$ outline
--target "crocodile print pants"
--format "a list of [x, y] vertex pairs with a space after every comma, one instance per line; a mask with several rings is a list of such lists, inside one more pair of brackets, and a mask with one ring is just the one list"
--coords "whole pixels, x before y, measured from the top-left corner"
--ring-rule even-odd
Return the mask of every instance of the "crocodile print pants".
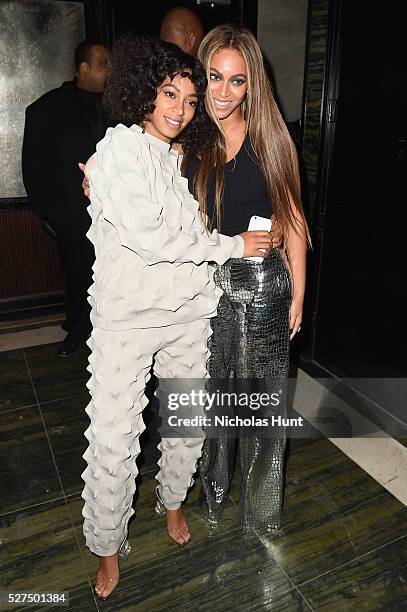
[[[213, 334], [209, 341], [210, 356], [208, 367], [211, 378], [266, 379], [265, 386], [267, 392], [267, 380], [287, 381], [289, 358], [289, 310], [291, 302], [291, 282], [287, 264], [278, 249], [272, 251], [269, 257], [260, 263], [247, 260], [231, 259], [222, 266], [216, 266], [214, 280], [224, 292], [220, 300], [217, 317], [211, 321]], [[274, 437], [260, 437], [253, 435], [237, 439], [229, 437], [206, 438], [199, 466], [201, 481], [200, 505], [203, 512], [211, 523], [218, 524], [229, 494], [238, 450], [240, 459], [241, 485], [240, 503], [243, 528], [278, 528], [281, 523], [283, 492], [283, 472], [286, 436], [284, 426], [274, 430]], [[284, 405], [279, 410], [283, 417]]]

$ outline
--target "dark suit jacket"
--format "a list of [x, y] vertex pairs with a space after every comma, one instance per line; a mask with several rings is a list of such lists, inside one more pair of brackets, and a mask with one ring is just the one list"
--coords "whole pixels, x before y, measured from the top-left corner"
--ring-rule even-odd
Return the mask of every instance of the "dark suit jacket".
[[103, 138], [106, 127], [101, 110], [101, 95], [88, 92], [80, 89], [72, 82], [66, 82], [62, 86], [47, 93], [27, 107], [23, 146], [22, 161], [23, 180], [30, 202], [39, 212], [42, 217], [48, 218], [59, 239], [67, 241], [76, 240], [85, 235], [91, 221], [86, 209], [89, 203], [83, 192], [81, 184], [84, 176], [78, 167], [78, 162], [85, 162], [95, 151], [97, 142]]

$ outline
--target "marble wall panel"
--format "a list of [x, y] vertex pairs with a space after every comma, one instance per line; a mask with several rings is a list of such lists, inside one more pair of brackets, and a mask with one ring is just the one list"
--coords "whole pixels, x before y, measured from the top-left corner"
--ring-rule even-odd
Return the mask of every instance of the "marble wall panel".
[[48, 0], [2, 0], [0, 6], [0, 198], [26, 197], [21, 174], [21, 150], [24, 126], [24, 118], [25, 108], [44, 93], [58, 86], [64, 81], [73, 79], [74, 67], [73, 59], [75, 46], [85, 38], [83, 4], [79, 2]]

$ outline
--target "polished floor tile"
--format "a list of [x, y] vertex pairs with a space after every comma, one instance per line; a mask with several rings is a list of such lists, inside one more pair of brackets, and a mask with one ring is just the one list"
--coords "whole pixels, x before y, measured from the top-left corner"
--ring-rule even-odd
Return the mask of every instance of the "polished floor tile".
[[314, 609], [323, 612], [350, 612], [363, 610], [400, 612], [407, 609], [407, 536], [401, 539], [357, 558], [346, 564], [326, 573], [309, 583], [300, 585], [299, 589]]
[[52, 325], [48, 326], [44, 326], [39, 328], [29, 329], [0, 334], [0, 352], [29, 347], [53, 343], [60, 342], [65, 338], [66, 334], [59, 325]]
[[[56, 344], [0, 354], [0, 376], [5, 392], [0, 409], [0, 472], [1, 504], [0, 513], [1, 565], [0, 584], [2, 589], [51, 590], [70, 591], [69, 610], [159, 611], [163, 610], [214, 612], [264, 610], [295, 612], [312, 610], [343, 611], [365, 609], [390, 611], [403, 609], [407, 579], [406, 570], [407, 508], [328, 440], [290, 440], [287, 467], [283, 527], [277, 533], [259, 532], [245, 536], [241, 533], [239, 509], [240, 484], [238, 468], [221, 526], [211, 530], [198, 511], [199, 483], [189, 493], [186, 512], [193, 539], [186, 547], [177, 547], [166, 535], [165, 520], [154, 513], [159, 434], [157, 430], [159, 419], [154, 401], [144, 411], [146, 430], [142, 436], [135, 513], [130, 525], [131, 556], [122, 566], [121, 582], [111, 599], [104, 602], [96, 601], [91, 587], [99, 561], [86, 548], [82, 532], [81, 473], [85, 466], [82, 456], [87, 444], [83, 434], [89, 423], [85, 408], [90, 398], [85, 385], [88, 349], [83, 348], [71, 358], [63, 360], [56, 357]], [[29, 373], [39, 399], [37, 403]]]
[[82, 345], [78, 351], [69, 357], [61, 358], [57, 356], [58, 344], [51, 344], [49, 345], [41, 346], [25, 349], [25, 352], [33, 382], [38, 399], [40, 403], [57, 399], [71, 397], [86, 392], [86, 383], [89, 378], [89, 374], [86, 369], [88, 364], [89, 349], [86, 345]]
[[49, 444], [39, 411], [38, 406], [31, 407], [0, 413], [0, 483], [1, 491], [0, 514], [12, 511], [61, 497], [62, 491], [56, 468], [54, 464]]
[[[65, 494], [70, 495], [80, 492], [84, 486], [81, 476], [86, 464], [82, 456], [86, 449], [88, 442], [84, 434], [90, 423], [89, 418], [85, 410], [90, 398], [88, 392], [80, 395], [44, 403], [40, 405], [41, 411], [44, 421], [46, 430], [54, 456]], [[160, 455], [157, 446], [160, 438], [155, 429], [156, 425], [154, 413], [147, 407], [144, 412], [146, 428], [140, 438], [141, 452], [136, 461], [141, 474], [158, 471], [157, 462]]]
[[[55, 609], [92, 611], [97, 610], [90, 583], [65, 501], [60, 501], [49, 502], [28, 510], [14, 512], [0, 518], [0, 536], [2, 545], [0, 549], [0, 565], [2, 569], [0, 578], [1, 590], [5, 592], [54, 592], [65, 593], [69, 598], [69, 606]], [[39, 606], [27, 608], [23, 606], [17, 609], [47, 609]]]
[[[396, 440], [389, 436], [384, 436], [381, 438], [370, 438], [361, 440], [356, 438], [350, 438], [332, 439], [332, 442], [344, 453], [354, 461], [403, 504], [407, 505], [407, 482], [405, 476], [407, 472], [407, 449]], [[376, 460], [378, 456], [386, 457], [386, 462], [380, 462]]]
[[36, 403], [36, 399], [33, 387], [30, 378], [23, 351], [17, 350], [15, 351], [8, 351], [0, 354], [0, 413], [4, 411], [31, 405]]
[[87, 442], [84, 433], [89, 424], [89, 416], [84, 412], [89, 400], [89, 393], [84, 393], [73, 397], [44, 403], [39, 406], [45, 423], [45, 427], [65, 494], [69, 495], [80, 492], [83, 487], [81, 475], [86, 466], [82, 456], [87, 446]]
[[[299, 369], [293, 401], [293, 406], [301, 415], [312, 422], [316, 430], [322, 433], [346, 455], [379, 483], [401, 502], [407, 506], [407, 484], [404, 476], [407, 470], [407, 450], [390, 435], [392, 431], [402, 437], [404, 432], [406, 386], [405, 379], [387, 379], [364, 381], [355, 379], [348, 381], [354, 389], [336, 382], [321, 379], [317, 380]], [[365, 395], [365, 400], [361, 402], [361, 396], [355, 392], [357, 388]], [[377, 407], [386, 405], [387, 415]], [[386, 457], [386, 461], [377, 461], [377, 456]], [[375, 398], [375, 402], [367, 402], [367, 396]]]
[[[96, 604], [100, 610], [199, 610], [215, 612], [229, 610], [269, 610], [290, 612], [308, 610], [350, 610], [355, 597], [360, 595], [361, 609], [396, 610], [405, 584], [403, 554], [391, 552], [393, 535], [404, 528], [399, 505], [385, 490], [381, 496], [380, 487], [327, 441], [314, 441], [304, 444], [294, 443], [288, 464], [286, 502], [283, 529], [275, 534], [254, 534], [245, 538], [240, 532], [238, 504], [228, 502], [222, 526], [211, 531], [197, 510], [198, 485], [193, 488], [188, 500], [187, 516], [194, 540], [188, 545], [180, 549], [166, 535], [165, 520], [154, 513], [154, 491], [156, 483], [150, 472], [141, 477], [136, 502], [136, 514], [130, 525], [130, 542], [133, 548], [130, 558], [122, 564], [122, 581], [111, 599]], [[74, 562], [70, 547], [80, 546], [84, 566], [77, 558], [74, 581], [69, 583], [72, 609], [94, 609], [88, 579], [93, 580], [98, 566], [97, 558], [86, 549], [82, 533], [82, 500], [79, 495], [71, 495], [66, 506], [69, 518], [61, 511], [62, 501], [30, 508], [32, 523], [21, 523], [20, 541], [12, 531], [8, 531], [9, 542], [18, 544], [16, 550], [34, 552], [42, 521], [48, 523], [52, 541], [58, 540], [58, 532], [65, 533], [69, 522], [74, 528], [76, 536], [75, 545], [64, 536], [54, 553], [68, 556], [68, 566]], [[47, 427], [53, 447], [61, 416], [56, 402], [48, 404]], [[389, 542], [375, 553], [376, 569], [371, 563], [365, 566], [363, 550], [369, 551], [375, 542]], [[3, 527], [18, 526], [14, 518], [20, 513], [10, 513], [2, 517]], [[9, 585], [18, 578], [13, 565], [7, 565], [5, 576]], [[382, 567], [391, 585], [397, 586], [388, 592], [378, 573]], [[63, 421], [62, 427], [74, 426], [75, 414], [73, 409], [68, 421]], [[233, 487], [232, 499], [238, 501], [238, 472]], [[375, 597], [383, 607], [367, 606]], [[32, 414], [26, 421], [34, 428], [36, 416]], [[394, 566], [383, 561], [392, 557], [396, 560]], [[335, 588], [337, 574], [339, 584], [344, 584], [343, 590]], [[395, 567], [400, 567], [398, 584]], [[27, 538], [27, 544], [21, 545], [22, 537]], [[342, 575], [344, 567], [349, 567], [349, 572]], [[60, 448], [71, 449], [68, 442]], [[58, 574], [64, 585], [63, 571]]]
[[326, 440], [319, 440], [292, 453], [288, 459], [283, 528], [276, 536], [271, 537], [266, 533], [259, 533], [264, 545], [269, 548], [279, 564], [287, 573], [296, 585], [300, 584], [389, 542], [407, 533], [407, 509], [361, 469]]
[[256, 604], [259, 608], [285, 600], [285, 605], [278, 608], [282, 610], [295, 610], [302, 609], [298, 604], [305, 603], [299, 592], [292, 588], [291, 583], [275, 562], [268, 561], [262, 570], [267, 553], [254, 536], [251, 541], [242, 540], [239, 531], [230, 531], [222, 537], [213, 538], [205, 544], [195, 545], [159, 558], [155, 561], [125, 575], [123, 582], [124, 592], [111, 609], [121, 609], [130, 605], [138, 605], [136, 609], [161, 610], [169, 609], [176, 610], [250, 610]]
[[[190, 610], [195, 609], [210, 610], [228, 610], [236, 607], [237, 598], [241, 605], [238, 609], [246, 610], [256, 603], [262, 605], [281, 600], [286, 602], [282, 610], [301, 610], [303, 599], [285, 574], [269, 556], [268, 552], [256, 535], [242, 537], [238, 522], [238, 511], [232, 502], [227, 505], [222, 526], [214, 530], [210, 529], [197, 510], [198, 486], [193, 490], [188, 501], [187, 516], [192, 536], [192, 542], [184, 547], [176, 546], [166, 534], [165, 519], [156, 515], [154, 511], [156, 481], [144, 478], [140, 486], [135, 518], [131, 522], [129, 539], [133, 549], [128, 561], [123, 563], [121, 581], [113, 600], [100, 604], [102, 609], [121, 610]], [[82, 518], [80, 514], [83, 501], [79, 499], [70, 499], [68, 505], [83, 548], [84, 544], [81, 534]], [[85, 560], [89, 575], [94, 576], [97, 570], [97, 558], [85, 551]]]
[[[240, 600], [231, 602], [230, 610], [241, 612], [249, 611], [252, 612], [256, 611], [259, 612], [308, 612], [312, 610], [308, 603], [304, 599], [301, 593], [296, 589], [287, 592], [280, 595], [273, 595], [269, 600], [266, 596], [267, 592], [274, 590], [268, 585], [263, 602], [248, 602], [246, 607], [240, 605]], [[217, 610], [213, 606], [211, 610]], [[219, 612], [223, 612], [223, 610], [219, 608]]]

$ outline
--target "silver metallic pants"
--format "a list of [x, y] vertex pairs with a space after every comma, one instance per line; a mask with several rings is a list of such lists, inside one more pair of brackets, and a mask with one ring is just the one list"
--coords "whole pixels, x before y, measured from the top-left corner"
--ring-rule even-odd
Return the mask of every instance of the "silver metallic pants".
[[[216, 266], [214, 280], [224, 292], [220, 300], [217, 317], [212, 320], [213, 335], [208, 343], [211, 354], [208, 364], [209, 375], [214, 379], [235, 377], [241, 379], [287, 379], [289, 360], [289, 310], [291, 302], [291, 281], [287, 266], [280, 251], [275, 248], [267, 259], [259, 263], [248, 260], [231, 259], [222, 266]], [[283, 469], [286, 437], [284, 427], [279, 427], [274, 433], [274, 437], [263, 438], [253, 435], [237, 439], [228, 437], [206, 438], [199, 466], [201, 481], [200, 505], [203, 512], [212, 524], [219, 523], [229, 493], [233, 476], [237, 449], [239, 450], [241, 478], [241, 511], [243, 528], [278, 528], [281, 523], [283, 492]]]
[[[170, 325], [166, 327], [117, 331], [94, 329], [88, 344], [92, 350], [88, 370], [92, 373], [88, 385], [92, 398], [86, 409], [91, 421], [85, 435], [90, 444], [83, 456], [88, 465], [82, 475], [85, 484], [82, 496], [85, 502], [83, 510], [86, 543], [90, 550], [100, 556], [108, 556], [116, 553], [127, 535], [128, 521], [134, 513], [132, 505], [138, 471], [136, 459], [140, 451], [139, 438], [145, 427], [141, 413], [148, 402], [144, 392], [154, 356], [154, 372], [159, 379], [184, 378], [202, 379], [207, 377], [208, 341], [211, 331], [209, 320], [200, 320], [182, 325]], [[159, 483], [158, 492], [166, 508], [173, 510], [179, 508], [187, 493], [201, 453], [203, 438], [163, 438], [158, 447], [162, 454], [159, 462], [160, 470], [156, 477]]]

